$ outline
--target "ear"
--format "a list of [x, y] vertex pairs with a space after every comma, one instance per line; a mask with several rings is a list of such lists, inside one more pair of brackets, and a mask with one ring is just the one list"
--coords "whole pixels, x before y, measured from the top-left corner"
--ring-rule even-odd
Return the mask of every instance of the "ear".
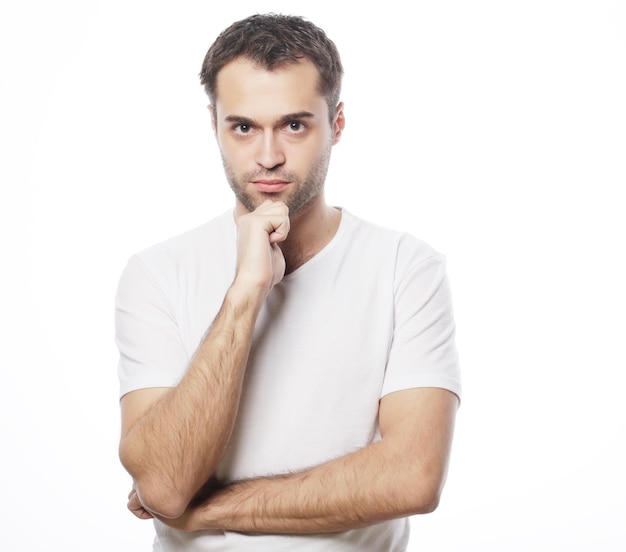
[[345, 125], [344, 105], [342, 101], [337, 106], [335, 116], [333, 122], [333, 145], [337, 144], [339, 141], [343, 132]]
[[211, 117], [211, 124], [214, 134], [218, 133], [217, 132], [217, 128], [216, 115], [215, 107], [209, 104], [207, 107], [210, 113]]

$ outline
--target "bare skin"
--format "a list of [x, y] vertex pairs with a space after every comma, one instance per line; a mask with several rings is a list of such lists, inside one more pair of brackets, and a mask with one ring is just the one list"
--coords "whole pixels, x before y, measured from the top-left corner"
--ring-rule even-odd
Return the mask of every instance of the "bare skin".
[[323, 186], [331, 147], [338, 142], [345, 124], [341, 103], [330, 125], [326, 101], [318, 93], [316, 68], [305, 60], [271, 72], [263, 71], [244, 59], [227, 64], [218, 77], [218, 99], [212, 110], [213, 126], [231, 186], [236, 193], [237, 253], [236, 276], [213, 323], [200, 344], [180, 384], [170, 389], [142, 389], [122, 397], [122, 436], [119, 456], [134, 482], [127, 507], [139, 518], [156, 518], [185, 532], [211, 528], [274, 533], [320, 533], [351, 529], [392, 518], [431, 511], [436, 507], [445, 478], [457, 404], [456, 395], [441, 389], [412, 389], [389, 394], [380, 401], [379, 420], [382, 439], [360, 451], [296, 474], [243, 481], [222, 487], [213, 476], [228, 443], [237, 414], [255, 321], [270, 291], [285, 276], [321, 250], [333, 237], [340, 222], [341, 212], [325, 204]]

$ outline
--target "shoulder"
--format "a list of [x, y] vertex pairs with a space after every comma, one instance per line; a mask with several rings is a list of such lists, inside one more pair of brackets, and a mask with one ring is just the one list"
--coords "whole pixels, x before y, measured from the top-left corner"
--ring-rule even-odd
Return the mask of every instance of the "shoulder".
[[230, 258], [234, 255], [235, 249], [236, 231], [232, 209], [202, 225], [139, 251], [130, 257], [121, 277], [121, 281], [130, 280], [136, 283], [149, 280], [160, 288], [168, 288], [172, 285], [178, 285], [183, 280], [209, 272], [216, 267], [230, 266]]
[[445, 256], [429, 244], [421, 239], [406, 232], [383, 226], [356, 216], [344, 209], [343, 213], [348, 241], [356, 249], [383, 262], [392, 262], [398, 272], [403, 273], [409, 271], [423, 263], [445, 266]]

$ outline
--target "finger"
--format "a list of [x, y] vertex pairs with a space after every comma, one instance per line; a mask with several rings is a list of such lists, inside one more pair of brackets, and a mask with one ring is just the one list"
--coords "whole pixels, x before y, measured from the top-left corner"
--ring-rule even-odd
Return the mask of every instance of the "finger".
[[290, 219], [286, 216], [279, 219], [272, 220], [273, 229], [269, 234], [269, 240], [271, 244], [278, 243], [283, 241], [287, 238], [290, 228]]
[[137, 510], [132, 509], [128, 508], [137, 518], [142, 519], [152, 519], [155, 517], [151, 514], [146, 510], [142, 508], [141, 508]]
[[282, 202], [273, 202], [269, 201], [263, 204], [264, 208], [263, 211], [268, 217], [269, 228], [267, 228], [269, 236], [270, 243], [275, 243], [283, 241], [287, 238], [290, 228], [289, 210], [286, 204]]
[[150, 519], [154, 517], [151, 513], [144, 508], [136, 497], [128, 502], [127, 507], [135, 516], [141, 519]]

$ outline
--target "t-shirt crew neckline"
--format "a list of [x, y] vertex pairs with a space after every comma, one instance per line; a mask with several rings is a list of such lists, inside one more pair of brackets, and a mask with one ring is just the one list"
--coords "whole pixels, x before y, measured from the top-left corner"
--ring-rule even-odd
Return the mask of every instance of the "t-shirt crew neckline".
[[[343, 207], [333, 206], [334, 208], [339, 210], [341, 217], [339, 225], [334, 235], [331, 239], [321, 250], [295, 270], [289, 274], [285, 275], [281, 282], [288, 281], [308, 270], [318, 262], [330, 252], [340, 240], [345, 231], [347, 224], [346, 220], [348, 213]], [[230, 230], [236, 241], [237, 231], [235, 217], [235, 209], [231, 211], [232, 216], [230, 217], [231, 223]]]

